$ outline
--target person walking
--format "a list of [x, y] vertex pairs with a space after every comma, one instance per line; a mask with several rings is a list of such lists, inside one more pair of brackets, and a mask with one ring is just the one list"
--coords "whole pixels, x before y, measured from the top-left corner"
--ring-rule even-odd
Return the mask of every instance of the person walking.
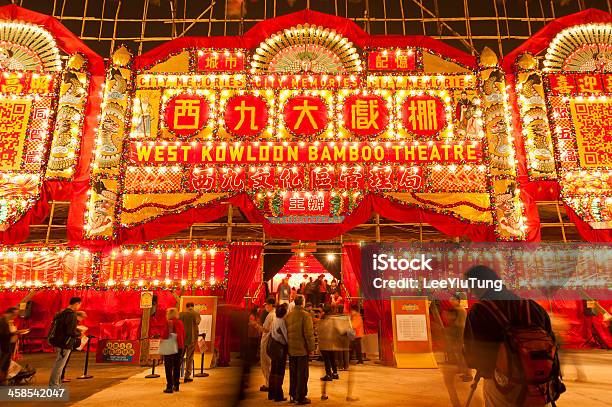
[[82, 301], [80, 297], [72, 297], [69, 302], [69, 306], [55, 315], [48, 336], [48, 341], [54, 348], [56, 355], [54, 363], [52, 367], [49, 382], [49, 387], [59, 387], [62, 383], [61, 377], [70, 355], [81, 335], [77, 328], [77, 316], [76, 312], [80, 309]]
[[288, 338], [288, 347], [290, 374], [290, 393], [291, 401], [295, 402], [299, 405], [310, 404], [311, 400], [306, 397], [308, 392], [307, 385], [309, 373], [309, 354], [315, 350], [315, 344], [313, 322], [309, 313], [304, 310], [304, 298], [300, 296], [295, 299], [295, 308], [286, 318]]
[[285, 318], [287, 314], [287, 308], [286, 304], [281, 304], [275, 311], [275, 318], [272, 323], [270, 333], [268, 349], [268, 354], [271, 360], [271, 368], [269, 380], [269, 384], [268, 399], [279, 402], [288, 400], [284, 397], [283, 386], [287, 356], [287, 347], [288, 341], [287, 328]]
[[322, 358], [323, 358], [325, 369], [325, 376], [321, 377], [321, 381], [331, 381], [334, 379], [339, 379], [336, 361], [336, 341], [337, 333], [334, 325], [334, 321], [331, 319], [332, 309], [329, 304], [325, 304], [323, 308], [323, 312], [320, 320], [317, 325], [317, 333], [319, 349]]
[[[246, 361], [248, 363], [249, 367], [255, 365], [257, 358], [257, 353], [260, 346], [261, 340], [262, 325], [259, 323], [258, 308], [254, 307], [251, 311], [249, 315], [247, 331], [247, 338]], [[266, 314], [267, 317], [267, 311]]]
[[352, 342], [352, 348], [355, 354], [357, 360], [357, 364], [363, 364], [362, 342], [362, 338], [364, 335], [364, 328], [363, 319], [361, 315], [359, 305], [357, 304], [352, 304], [350, 313], [351, 325], [355, 332], [355, 336]]
[[164, 364], [167, 384], [164, 393], [171, 393], [179, 391], [180, 377], [180, 368], [182, 356], [185, 349], [185, 329], [183, 324], [179, 317], [179, 313], [177, 308], [167, 308], [166, 315], [167, 323], [165, 324], [161, 339], [172, 341], [172, 336], [176, 337], [177, 353], [164, 354]]
[[20, 331], [16, 329], [13, 321], [18, 317], [18, 308], [14, 307], [9, 307], [0, 319], [0, 385], [7, 385], [8, 373], [12, 358]]
[[263, 325], [260, 346], [260, 364], [264, 378], [265, 384], [260, 387], [260, 391], [267, 392], [269, 389], [269, 379], [271, 367], [271, 360], [267, 353], [268, 338], [269, 338], [271, 326], [275, 318], [275, 302], [273, 298], [269, 298], [265, 306], [265, 309], [268, 313]]
[[179, 319], [183, 324], [185, 332], [185, 366], [184, 383], [192, 382], [194, 380], [191, 378], [193, 370], [194, 355], [197, 344], [199, 332], [199, 325], [201, 321], [201, 317], [199, 313], [194, 310], [194, 303], [189, 301], [186, 305], [186, 311], [181, 312], [179, 315]]
[[[85, 345], [89, 339], [86, 335], [87, 327], [82, 324], [87, 315], [84, 311], [76, 311], [77, 324], [76, 328], [79, 334], [79, 339], [75, 340], [73, 346], [73, 350], [82, 350]], [[71, 382], [71, 379], [65, 377], [66, 369], [70, 361], [73, 352], [71, 352], [67, 359], [61, 374], [61, 383], [67, 383]]]
[[278, 295], [278, 304], [280, 304], [289, 303], [291, 299], [292, 290], [288, 282], [289, 280], [290, 275], [286, 275], [282, 280], [277, 289]]
[[[474, 266], [464, 274], [464, 280], [480, 282], [470, 287], [470, 292], [478, 298], [479, 302], [473, 305], [468, 312], [464, 332], [464, 353], [467, 365], [477, 371], [476, 378], [472, 386], [472, 392], [476, 389], [480, 377], [484, 378], [483, 395], [486, 407], [546, 406], [555, 401], [566, 389], [561, 380], [559, 359], [556, 351], [557, 347], [549, 316], [541, 306], [532, 300], [523, 300], [504, 286], [499, 276], [487, 266]], [[522, 357], [526, 354], [538, 354], [538, 358]], [[498, 358], [500, 352], [505, 352], [504, 358]], [[516, 369], [525, 373], [521, 375], [515, 373]], [[501, 289], [488, 288], [500, 285]]]

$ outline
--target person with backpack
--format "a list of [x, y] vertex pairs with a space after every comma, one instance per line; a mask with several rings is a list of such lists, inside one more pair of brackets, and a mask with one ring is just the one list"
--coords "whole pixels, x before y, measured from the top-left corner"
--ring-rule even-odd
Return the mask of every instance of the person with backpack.
[[62, 373], [70, 355], [81, 335], [77, 328], [77, 312], [80, 308], [82, 302], [80, 297], [72, 297], [69, 302], [69, 306], [55, 315], [48, 336], [48, 343], [53, 346], [56, 353], [56, 357], [52, 368], [49, 383], [49, 387], [59, 387], [62, 383]]
[[472, 386], [472, 393], [466, 405], [467, 407], [481, 377], [484, 379], [483, 392], [486, 407], [538, 407], [552, 405], [565, 390], [561, 377], [557, 346], [550, 319], [545, 310], [534, 301], [522, 299], [503, 286], [499, 290], [485, 287], [499, 287], [494, 282], [501, 281], [500, 277], [490, 268], [481, 265], [470, 268], [464, 275], [465, 280], [471, 281], [470, 290], [479, 300], [468, 312], [464, 334], [464, 354], [469, 367], [476, 369], [476, 377]]

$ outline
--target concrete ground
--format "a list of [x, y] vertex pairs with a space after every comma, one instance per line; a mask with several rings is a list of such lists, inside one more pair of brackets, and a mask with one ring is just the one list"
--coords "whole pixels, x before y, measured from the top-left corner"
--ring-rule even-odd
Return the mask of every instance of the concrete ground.
[[[182, 385], [178, 394], [162, 394], [165, 383], [163, 368], [159, 371], [161, 378], [149, 379], [143, 377], [151, 371], [137, 366], [90, 363], [90, 372], [95, 378], [84, 380], [74, 379], [82, 373], [83, 354], [76, 354], [71, 360], [66, 376], [73, 379], [68, 385], [72, 400], [68, 403], [52, 403], [52, 405], [65, 405], [84, 407], [125, 405], [131, 407], [164, 405], [171, 402], [172, 407], [205, 405], [222, 407], [235, 405], [258, 407], [288, 405], [267, 400], [267, 394], [258, 390], [263, 381], [259, 367], [255, 367], [250, 374], [244, 374], [239, 360], [234, 359], [231, 367], [212, 369], [208, 378], [196, 378], [193, 383]], [[439, 369], [398, 369], [368, 362], [364, 365], [352, 366], [349, 372], [340, 372], [340, 380], [333, 382], [327, 386], [328, 401], [321, 401], [322, 383], [319, 379], [323, 370], [321, 362], [313, 362], [310, 369], [309, 396], [315, 405], [346, 406], [404, 406], [425, 407], [452, 406], [443, 380], [456, 386], [459, 400], [464, 404], [470, 385], [460, 382], [452, 369], [443, 366]], [[612, 352], [591, 350], [571, 353], [562, 356], [565, 363], [565, 382], [568, 390], [557, 403], [558, 407], [598, 407], [609, 406], [612, 399]], [[54, 355], [46, 354], [25, 355], [25, 361], [38, 369], [35, 386], [46, 386]], [[349, 379], [355, 384], [352, 396], [360, 400], [353, 402], [346, 402]], [[577, 370], [574, 363], [582, 364], [582, 369], [586, 376], [577, 381]], [[471, 406], [483, 407], [479, 390]], [[241, 383], [245, 384], [243, 399], [239, 401]], [[19, 406], [40, 406], [34, 403], [19, 403]], [[285, 379], [285, 392], [288, 388], [288, 370]]]

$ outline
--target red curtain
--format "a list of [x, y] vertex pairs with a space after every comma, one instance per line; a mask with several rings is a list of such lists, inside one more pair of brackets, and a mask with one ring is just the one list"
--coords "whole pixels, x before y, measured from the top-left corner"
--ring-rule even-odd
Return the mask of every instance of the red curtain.
[[245, 297], [259, 274], [261, 276], [261, 255], [263, 248], [262, 243], [235, 243], [230, 246], [229, 271], [227, 289], [225, 295], [226, 306], [219, 307], [217, 321], [218, 326], [215, 346], [219, 349], [218, 366], [228, 366], [230, 361], [230, 352], [240, 340], [242, 335], [240, 324], [234, 323], [238, 317], [244, 304]]
[[580, 235], [585, 241], [590, 242], [612, 242], [612, 229], [604, 229], [600, 230], [594, 229], [587, 223], [582, 220], [569, 206], [565, 204], [565, 209], [568, 216], [571, 222], [574, 223]]
[[465, 236], [472, 241], [478, 242], [487, 241], [496, 241], [493, 225], [470, 223], [449, 215], [398, 202], [375, 194], [367, 194], [357, 208], [339, 224], [312, 224], [307, 227], [297, 227], [291, 224], [278, 224], [269, 222], [245, 192], [237, 195], [196, 208], [189, 209], [181, 213], [163, 216], [141, 225], [128, 229], [120, 230], [120, 243], [139, 243], [161, 238], [184, 229], [197, 222], [208, 222], [221, 217], [227, 213], [227, 202], [239, 208], [250, 222], [261, 223], [267, 235], [279, 238], [292, 239], [307, 241], [331, 240], [366, 222], [375, 212], [388, 219], [399, 222], [419, 222], [429, 224], [450, 237]]
[[342, 269], [343, 283], [348, 292], [351, 297], [355, 297], [359, 296], [359, 287], [361, 284], [361, 252], [360, 245], [351, 243], [343, 245], [343, 254]]

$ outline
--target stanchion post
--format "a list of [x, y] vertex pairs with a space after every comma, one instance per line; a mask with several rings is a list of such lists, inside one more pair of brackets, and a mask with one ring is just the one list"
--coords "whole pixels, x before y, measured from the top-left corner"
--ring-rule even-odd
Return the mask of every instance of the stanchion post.
[[96, 337], [92, 335], [88, 335], [88, 339], [86, 347], [86, 356], [84, 368], [83, 373], [81, 376], [77, 377], [77, 379], [88, 379], [93, 378], [93, 375], [89, 375], [88, 372], [89, 357], [90, 351], [90, 346], [91, 340]]
[[160, 375], [155, 373], [155, 370], [157, 359], [153, 359], [152, 368], [152, 369], [151, 373], [145, 376], [145, 378], [156, 378], [160, 377]]
[[[204, 372], [204, 366], [205, 352], [201, 352], [201, 360], [200, 373], [196, 373], [195, 372], [194, 377], [207, 377], [210, 375], [209, 374]], [[205, 341], [206, 333], [203, 333], [198, 336], [201, 336], [203, 341]]]

